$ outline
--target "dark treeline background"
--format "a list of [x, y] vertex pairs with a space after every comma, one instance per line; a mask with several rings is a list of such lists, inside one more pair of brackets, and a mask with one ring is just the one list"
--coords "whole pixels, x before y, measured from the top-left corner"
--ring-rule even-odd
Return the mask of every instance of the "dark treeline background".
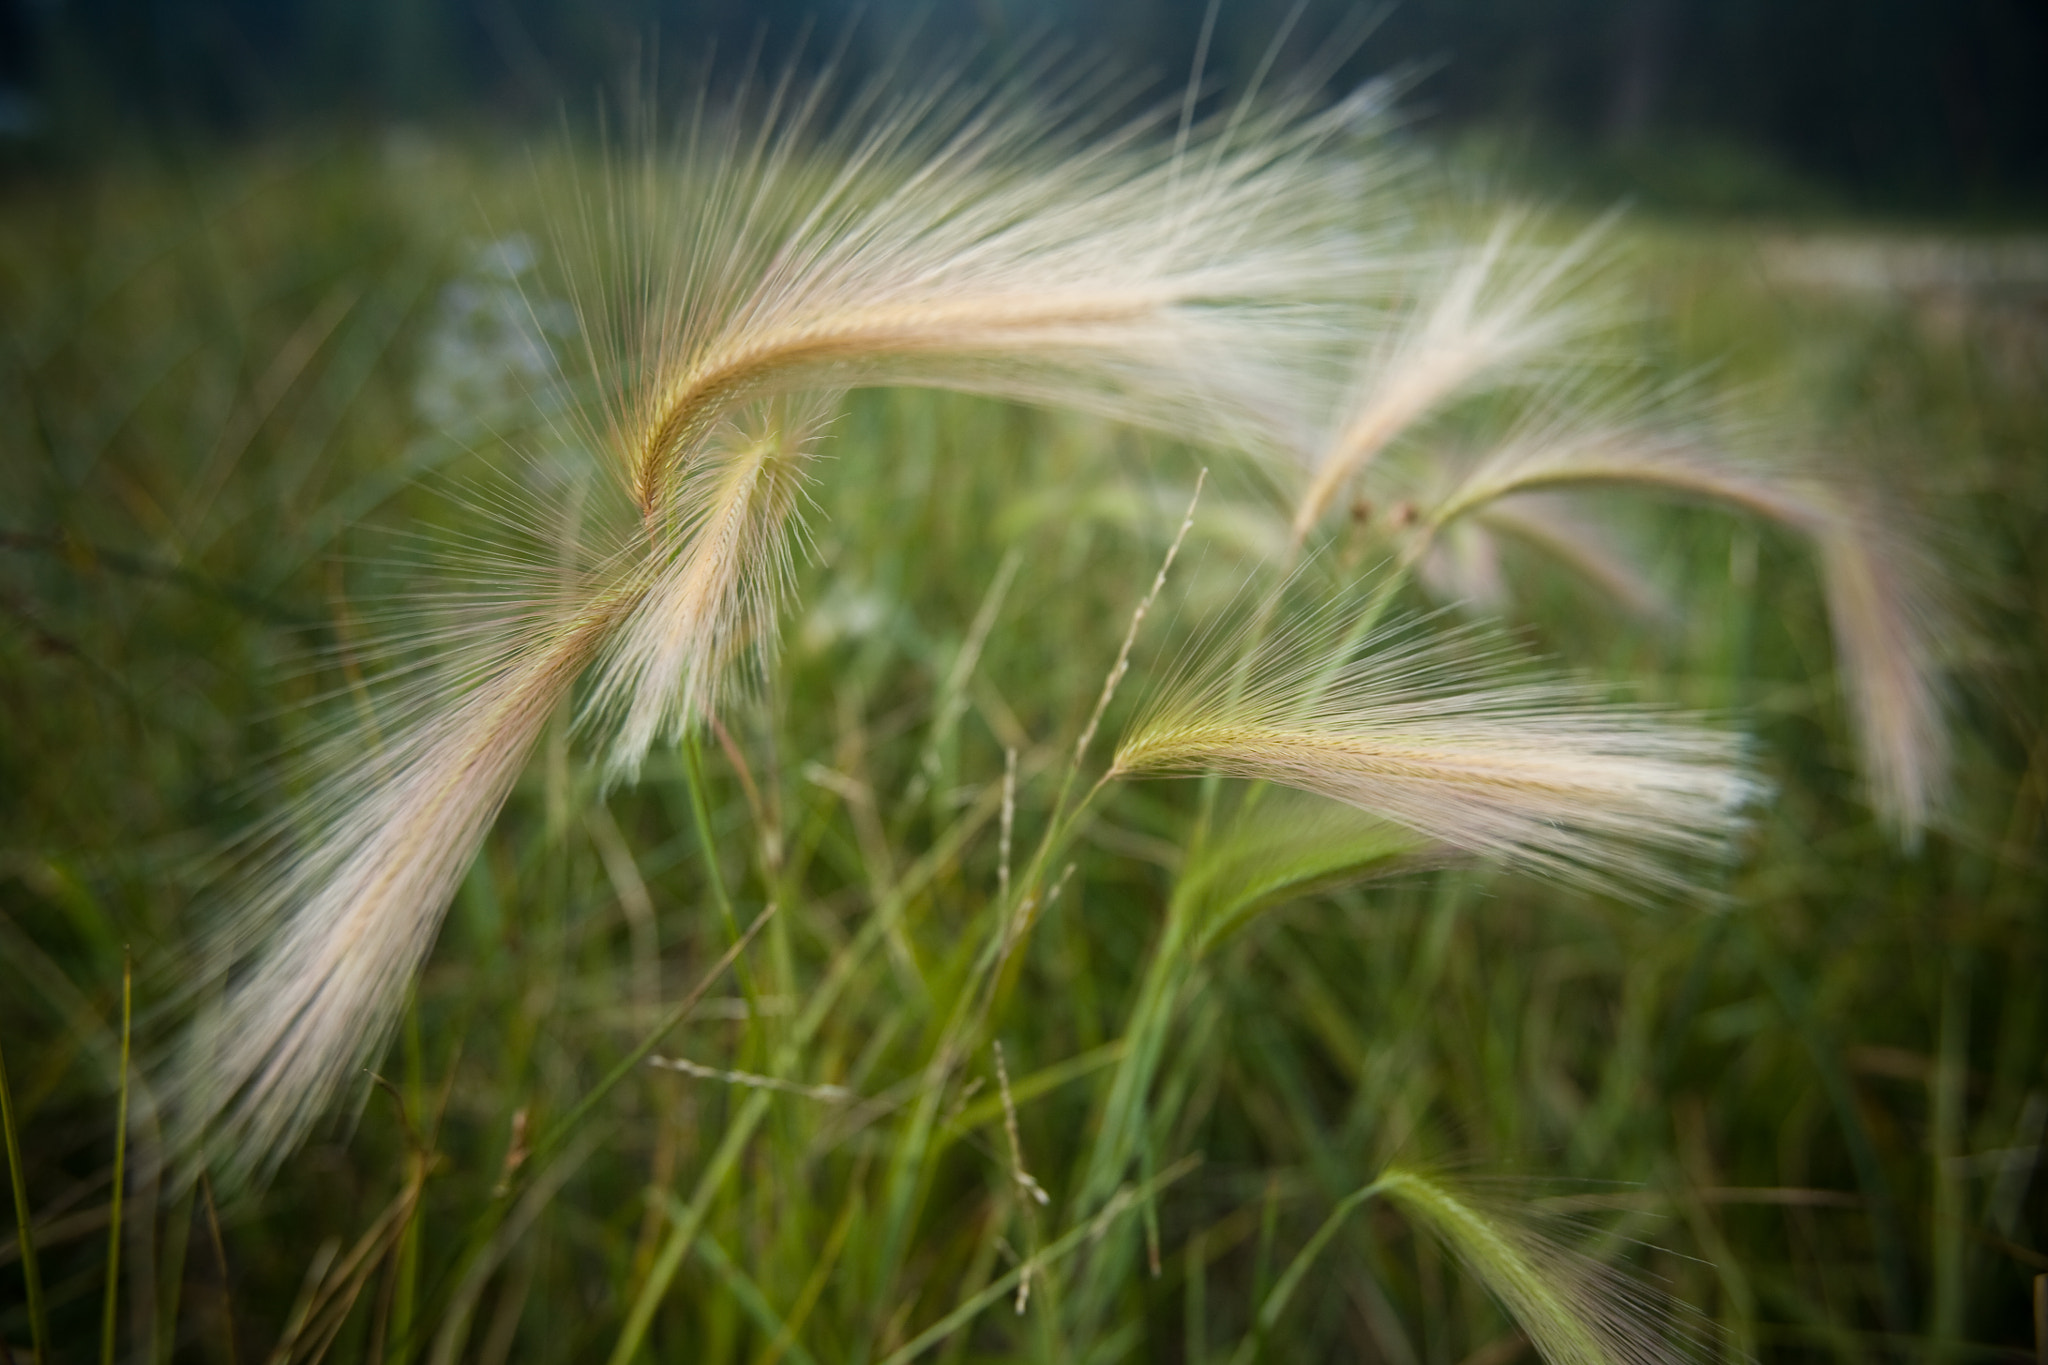
[[[1347, 0], [1308, 0], [1282, 51], [1281, 68], [1299, 70], [1365, 19], [1373, 30], [1332, 78], [1346, 83], [1404, 65], [1419, 75], [1410, 103], [1423, 127], [1444, 132], [1484, 129], [1597, 166], [1653, 168], [1675, 153], [1750, 161], [1845, 206], [2039, 215], [2048, 205], [2048, 4], [2041, 0], [1404, 0], [1374, 12]], [[962, 42], [996, 50], [1021, 38], [1042, 38], [1168, 83], [1185, 77], [1203, 20], [1201, 0], [507, 0], [0, 0], [0, 138], [15, 161], [68, 162], [140, 137], [241, 134], [305, 119], [537, 121], [590, 103], [591, 93], [648, 64], [682, 74], [715, 50], [723, 67], [757, 50], [766, 65], [812, 61], [849, 34], [853, 67], [878, 64], [911, 34], [920, 51]], [[1292, 5], [1224, 0], [1208, 66], [1226, 84], [1252, 70]]]

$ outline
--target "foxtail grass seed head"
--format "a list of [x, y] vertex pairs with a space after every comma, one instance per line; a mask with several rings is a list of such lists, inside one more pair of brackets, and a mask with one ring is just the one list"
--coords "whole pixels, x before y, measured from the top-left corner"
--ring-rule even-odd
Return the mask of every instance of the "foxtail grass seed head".
[[539, 734], [613, 626], [612, 614], [600, 609], [560, 625], [530, 649], [500, 660], [462, 694], [427, 712], [331, 778], [321, 805], [309, 813], [320, 833], [311, 846], [279, 852], [258, 872], [248, 902], [228, 923], [202, 973], [222, 977], [251, 951], [255, 963], [194, 1026], [175, 1087], [186, 1143], [205, 1146], [226, 1179], [260, 1178], [299, 1140], [335, 1094], [384, 1044], [407, 990], [432, 946], [443, 912]]
[[1332, 433], [1320, 450], [1307, 486], [1297, 502], [1290, 534], [1299, 548], [1347, 486], [1393, 442], [1452, 403], [1482, 389], [1520, 382], [1560, 363], [1560, 351], [1607, 320], [1589, 293], [1567, 287], [1605, 233], [1604, 223], [1562, 249], [1532, 249], [1517, 239], [1527, 228], [1520, 214], [1503, 217], [1483, 245], [1454, 257], [1423, 290], [1406, 323], [1363, 357]]
[[826, 132], [821, 93], [783, 95], [753, 116], [704, 113], [684, 131], [675, 154], [615, 166], [604, 202], [586, 205], [577, 256], [596, 263], [577, 287], [593, 376], [608, 394], [599, 441], [644, 516], [659, 519], [724, 414], [746, 400], [788, 392], [876, 383], [929, 385], [1091, 410], [1215, 443], [1267, 447], [1295, 442], [1306, 387], [1333, 377], [1333, 309], [1353, 318], [1360, 287], [1388, 264], [1360, 236], [1391, 163], [1367, 150], [1338, 161], [1322, 152], [1360, 122], [1356, 107], [1305, 118], [1299, 103], [1236, 112], [1168, 143], [1152, 119], [1093, 133], [1066, 98], [940, 77], [891, 102], [872, 91], [852, 132]]
[[743, 678], [740, 665], [751, 655], [757, 673], [766, 673], [776, 647], [778, 609], [793, 587], [794, 557], [801, 541], [805, 475], [837, 396], [765, 404], [725, 424], [719, 440], [694, 461], [684, 499], [691, 520], [651, 547], [642, 565], [645, 588], [607, 643], [582, 713], [586, 728], [612, 735], [606, 769], [613, 780], [634, 778], [646, 753], [659, 740], [677, 741], [690, 726], [717, 713], [724, 690]]
[[1949, 748], [1941, 642], [1954, 626], [1945, 577], [1925, 542], [1876, 489], [1837, 462], [1738, 453], [1696, 433], [1624, 422], [1602, 423], [1566, 415], [1534, 423], [1461, 473], [1425, 514], [1430, 535], [1523, 502], [1529, 493], [1598, 488], [1632, 490], [1722, 504], [1776, 523], [1806, 538], [1819, 563], [1838, 663], [1874, 806], [1905, 842], [1913, 843], [1941, 806], [1947, 793]]
[[[1453, 259], [1382, 342], [1368, 349], [1294, 508], [1290, 560], [1349, 488], [1369, 520], [1374, 498], [1393, 507], [1384, 524], [1406, 532], [1401, 509], [1421, 508], [1408, 542], [1408, 559], [1440, 593], [1487, 606], [1505, 596], [1496, 550], [1503, 535], [1549, 550], [1641, 612], [1655, 613], [1658, 597], [1626, 555], [1532, 492], [1607, 485], [1720, 502], [1776, 522], [1807, 538], [1820, 563], [1840, 669], [1874, 807], [1904, 842], [1911, 846], [1945, 801], [1949, 753], [1940, 657], [1955, 616], [1944, 574], [1923, 540], [1866, 474], [1840, 459], [1771, 455], [1783, 439], [1737, 440], [1733, 448], [1671, 412], [1670, 394], [1646, 394], [1602, 376], [1585, 344], [1613, 322], [1587, 262], [1607, 233], [1604, 222], [1563, 248], [1529, 247], [1527, 223], [1511, 214], [1480, 247]], [[1525, 413], [1493, 453], [1475, 462], [1407, 449], [1407, 476], [1382, 477], [1386, 451], [1463, 405], [1510, 388], [1520, 392], [1502, 406]]]
[[1708, 1357], [1709, 1327], [1650, 1286], [1565, 1246], [1534, 1222], [1528, 1210], [1457, 1186], [1438, 1175], [1391, 1167], [1375, 1183], [1376, 1190], [1408, 1219], [1444, 1243], [1508, 1312], [1548, 1365], [1675, 1365]]
[[1669, 856], [1724, 858], [1763, 788], [1749, 770], [1743, 739], [1652, 709], [1604, 703], [1585, 686], [1522, 674], [1506, 651], [1473, 632], [1425, 633], [1413, 625], [1377, 631], [1353, 654], [1346, 652], [1342, 617], [1327, 612], [1319, 621], [1277, 627], [1211, 650], [1149, 703], [1117, 749], [1111, 772], [1128, 776], [1213, 773], [1272, 782], [1335, 800], [1466, 852], [1496, 857], [1562, 878], [1603, 886], [1632, 882], [1683, 887]]

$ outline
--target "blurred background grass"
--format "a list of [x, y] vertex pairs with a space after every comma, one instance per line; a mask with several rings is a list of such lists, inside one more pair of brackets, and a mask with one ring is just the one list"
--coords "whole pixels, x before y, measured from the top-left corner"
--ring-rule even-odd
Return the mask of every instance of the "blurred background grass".
[[[1544, 80], [1571, 85], [1569, 15], [1537, 26], [1556, 71], [1472, 94], [1531, 18], [1416, 4], [1362, 49], [1360, 71], [1454, 53], [1416, 92], [1451, 198], [1503, 186], [1593, 206], [1637, 194], [1613, 267], [1642, 307], [1628, 339], [1672, 375], [1708, 368], [1836, 447], [1902, 471], [1944, 531], [1981, 619], [1961, 676], [1962, 783], [1952, 816], [1917, 854], [1891, 848], [1858, 800], [1814, 574], [1788, 540], [1704, 511], [1640, 514], [1676, 612], [1665, 629], [1617, 619], [1566, 576], [1515, 565], [1516, 614], [1535, 643], [1577, 668], [1748, 720], [1778, 792], [1720, 906], [1619, 903], [1469, 868], [1299, 899], [1263, 916], [1190, 973], [1139, 1174], [1203, 1164], [1038, 1277], [1024, 1317], [1006, 1294], [936, 1349], [955, 1358], [1223, 1358], [1329, 1209], [1394, 1156], [1502, 1176], [1720, 1325], [1724, 1348], [1774, 1359], [2024, 1359], [2033, 1349], [2030, 1282], [2048, 1267], [2048, 991], [2042, 697], [2047, 697], [2048, 267], [2038, 238], [1985, 230], [2038, 204], [2038, 100], [1995, 101], [1976, 162], [1924, 128], [1869, 164], [1688, 110], [1687, 7], [1665, 5], [1668, 97], [1630, 124], [1612, 46], [1605, 106], [1546, 100]], [[817, 542], [769, 697], [705, 761], [712, 840], [742, 923], [773, 897], [782, 913], [661, 1050], [699, 1064], [845, 1088], [819, 1096], [640, 1069], [561, 1150], [521, 1160], [725, 949], [680, 757], [606, 798], [556, 727], [459, 895], [409, 1018], [360, 1114], [300, 1153], [260, 1202], [131, 1188], [118, 1316], [123, 1356], [222, 1360], [332, 1349], [334, 1359], [592, 1359], [648, 1297], [650, 1358], [884, 1358], [1069, 1227], [1136, 990], [1156, 941], [1190, 788], [1138, 785], [1108, 806], [993, 1020], [1017, 1103], [1017, 1151], [1054, 1201], [1041, 1212], [1015, 1179], [991, 1052], [968, 1059], [928, 1155], [905, 1155], [920, 1073], [988, 924], [1005, 748], [1035, 777], [1069, 746], [1204, 456], [1086, 420], [925, 393], [856, 396], [815, 487]], [[545, 197], [516, 128], [629, 50], [638, 12], [296, 8], [272, 30], [233, 6], [120, 9], [12, 10], [11, 87], [29, 109], [0, 183], [0, 803], [0, 1023], [58, 1360], [93, 1350], [104, 1285], [124, 948], [133, 951], [145, 1058], [221, 846], [262, 810], [260, 776], [317, 721], [406, 528], [447, 522], [445, 488], [530, 439], [519, 288], [547, 297]], [[1348, 1222], [1262, 1345], [1268, 1358], [1503, 1363], [1527, 1348], [1447, 1258], [1388, 1214]], [[1198, 13], [1126, 19], [1132, 63], [1184, 70]], [[1899, 12], [1975, 34], [1987, 62], [2026, 14], [1989, 5]], [[721, 28], [738, 51], [757, 16], [707, 14], [661, 39], [683, 70]], [[1228, 546], [1227, 510], [1257, 479], [1225, 462], [1193, 545]], [[0, 1342], [27, 1344], [18, 1251], [0, 1247]], [[704, 1232], [653, 1303], [677, 1209], [701, 1199]], [[1888, 88], [1879, 58], [1852, 74], [1816, 67], [1807, 96]], [[1275, 22], [1225, 6], [1219, 71]], [[1015, 25], [994, 7], [936, 13], [937, 36]], [[498, 55], [505, 14], [526, 25], [539, 68]], [[136, 1169], [155, 1139], [147, 1092], [137, 1092]], [[1019, 838], [1035, 834], [1045, 798], [1026, 780]], [[1913, 27], [1848, 47], [1905, 53]], [[796, 51], [790, 28], [768, 14], [769, 52]]]

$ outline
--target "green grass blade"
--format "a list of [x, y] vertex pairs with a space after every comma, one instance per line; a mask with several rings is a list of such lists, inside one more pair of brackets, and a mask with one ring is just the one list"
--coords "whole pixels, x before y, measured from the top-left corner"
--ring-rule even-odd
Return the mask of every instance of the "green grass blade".
[[[770, 1341], [779, 1342], [784, 1353], [798, 1365], [817, 1365], [813, 1356], [796, 1340], [785, 1319], [775, 1311], [753, 1279], [736, 1264], [713, 1237], [704, 1234], [695, 1240], [693, 1249], [696, 1255], [719, 1277], [740, 1307]], [[687, 1216], [687, 1211], [671, 1193], [668, 1200], [672, 1218], [679, 1222]]]
[[[1225, 828], [1191, 852], [1181, 872], [1174, 894], [1198, 927], [1197, 954], [1207, 954], [1261, 910], [1280, 901], [1362, 880], [1408, 859], [1426, 847], [1427, 841], [1402, 827], [1368, 817], [1350, 808], [1255, 787], [1234, 817], [1224, 817]], [[1252, 797], [1264, 797], [1253, 807]]]
[[1189, 1157], [1143, 1185], [1125, 1190], [1095, 1217], [1071, 1229], [1036, 1256], [1025, 1261], [960, 1304], [937, 1323], [885, 1358], [879, 1365], [905, 1365], [970, 1322], [991, 1304], [1011, 1294], [1024, 1276], [1063, 1259], [1085, 1241], [1100, 1237], [1115, 1221], [1194, 1169], [1200, 1159]]
[[[756, 916], [737, 941], [731, 944], [701, 977], [696, 986], [642, 1037], [641, 1041], [563, 1116], [535, 1141], [514, 1182], [508, 1182], [508, 1195], [516, 1188], [531, 1190], [551, 1177], [559, 1156], [566, 1150], [605, 1097], [639, 1067], [668, 1034], [685, 1019], [775, 914], [773, 903]], [[499, 1198], [472, 1225], [463, 1250], [453, 1263], [465, 1272], [489, 1253], [510, 1210], [520, 1206], [520, 1199]]]
[[1247, 1365], [1256, 1355], [1259, 1345], [1277, 1323], [1304, 1276], [1353, 1212], [1383, 1191], [1385, 1182], [1377, 1181], [1355, 1191], [1341, 1200], [1288, 1266], [1267, 1294], [1260, 1307], [1253, 1331], [1241, 1341], [1231, 1357], [1231, 1365]]
[[668, 1012], [579, 1102], [540, 1139], [535, 1142], [526, 1165], [532, 1169], [539, 1159], [549, 1156], [569, 1138], [609, 1092], [644, 1062], [663, 1039], [699, 1004], [709, 989], [736, 960], [771, 918], [776, 908], [772, 903], [764, 908], [717, 960], [688, 995]]
[[121, 1035], [117, 1109], [105, 1291], [102, 1321], [101, 1365], [112, 1365], [115, 1353], [116, 1320], [125, 1183], [125, 1159], [129, 1102], [129, 1074], [132, 1032], [132, 960], [124, 950]]
[[[1020, 1077], [1011, 1084], [1012, 1102], [1019, 1106], [1120, 1061], [1124, 1052], [1124, 1043], [1118, 1039]], [[948, 1137], [957, 1137], [1001, 1118], [1004, 1113], [1000, 1094], [970, 1103], [945, 1126]]]
[[[402, 1365], [409, 1355], [415, 1328], [415, 1317], [420, 1279], [420, 1248], [424, 1220], [417, 1204], [400, 1234], [396, 1263], [392, 1313], [392, 1334], [400, 1344], [396, 1365]], [[417, 991], [407, 1005], [403, 1028], [404, 1086], [404, 1110], [411, 1123], [425, 1127], [426, 1119], [423, 1086], [423, 1064]], [[415, 1160], [426, 1160], [431, 1149], [432, 1137], [423, 1137]]]
[[701, 1177], [688, 1205], [677, 1211], [670, 1233], [632, 1305], [609, 1359], [610, 1365], [627, 1365], [638, 1353], [659, 1306], [707, 1216], [711, 1202], [739, 1160], [759, 1124], [766, 1115], [773, 1092], [755, 1089], [733, 1120]]
[[1954, 949], [1945, 974], [1937, 1036], [1937, 1062], [1930, 1078], [1932, 1219], [1932, 1299], [1929, 1316], [1932, 1341], [1929, 1359], [1937, 1365], [1953, 1360], [1964, 1337], [1966, 1294], [1968, 1204], [1959, 1169], [1965, 1159], [1968, 1013], [1968, 976], [1961, 950]]
[[4, 1051], [0, 1051], [0, 1127], [4, 1133], [13, 1197], [17, 1215], [18, 1233], [31, 1329], [34, 1358], [39, 1365], [47, 1363], [47, 1328], [39, 1267], [36, 1259], [30, 1209], [14, 1119], [12, 1100], [7, 1078]]
[[1891, 1332], [1909, 1334], [1913, 1325], [1912, 1280], [1898, 1205], [1872, 1134], [1842, 1060], [1838, 1046], [1817, 1017], [1809, 992], [1766, 934], [1752, 920], [1749, 937], [1763, 977], [1809, 1057], [1838, 1124], [1858, 1182], [1866, 1195], [1871, 1236], [1877, 1252], [1882, 1292], [1878, 1301]]

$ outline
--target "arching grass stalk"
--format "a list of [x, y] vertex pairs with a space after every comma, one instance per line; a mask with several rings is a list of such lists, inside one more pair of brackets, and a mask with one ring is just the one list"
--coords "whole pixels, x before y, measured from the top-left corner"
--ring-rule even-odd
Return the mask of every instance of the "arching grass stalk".
[[[1607, 705], [1586, 689], [1558, 681], [1518, 677], [1503, 646], [1471, 632], [1421, 637], [1412, 628], [1384, 631], [1354, 658], [1348, 619], [1327, 613], [1268, 633], [1225, 639], [1160, 690], [1127, 731], [1106, 776], [1213, 775], [1268, 781], [1334, 800], [1406, 834], [1357, 844], [1355, 873], [1427, 846], [1496, 857], [1569, 882], [1606, 887], [1640, 884], [1688, 887], [1668, 857], [1711, 858], [1725, 854], [1760, 786], [1746, 772], [1741, 741], [1653, 711]], [[1128, 1047], [1114, 1077], [1083, 1182], [1084, 1198], [1099, 1199], [1121, 1179], [1145, 1141], [1145, 1108], [1180, 996], [1200, 954], [1216, 941], [1200, 920], [1208, 906], [1190, 869], [1214, 870], [1192, 855], [1177, 886], [1127, 1025]], [[1321, 876], [1342, 870], [1323, 864], [1298, 873]], [[1239, 903], [1257, 900], [1255, 877]]]
[[1409, 1222], [1442, 1241], [1501, 1304], [1549, 1365], [1658, 1365], [1685, 1360], [1697, 1330], [1677, 1317], [1669, 1303], [1647, 1287], [1556, 1242], [1499, 1200], [1481, 1201], [1442, 1178], [1402, 1167], [1390, 1167], [1376, 1180], [1340, 1201], [1274, 1284], [1259, 1307], [1253, 1329], [1231, 1354], [1231, 1365], [1250, 1365], [1266, 1337], [1276, 1328], [1310, 1267], [1344, 1224], [1358, 1210], [1377, 1198], [1393, 1204]]

